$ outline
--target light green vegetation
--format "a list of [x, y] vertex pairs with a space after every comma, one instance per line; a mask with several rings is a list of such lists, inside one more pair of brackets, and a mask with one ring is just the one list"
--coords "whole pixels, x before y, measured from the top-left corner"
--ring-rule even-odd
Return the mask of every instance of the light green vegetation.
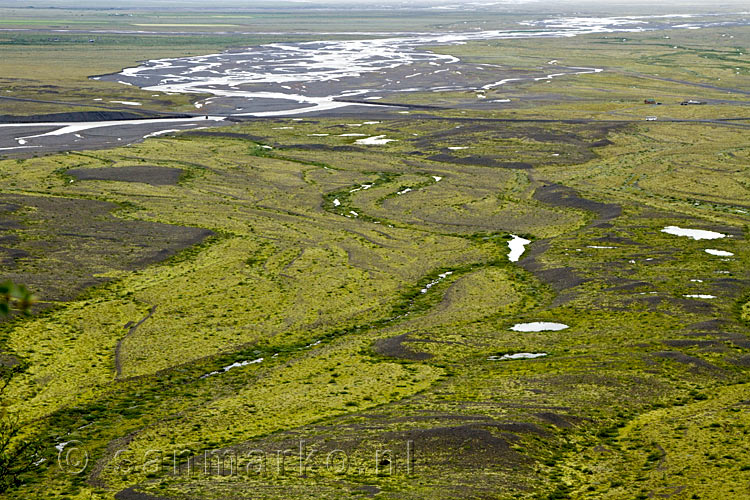
[[[120, 203], [119, 218], [203, 227], [218, 234], [196, 251], [142, 271], [109, 273], [116, 280], [84, 298], [9, 330], [7, 347], [30, 362], [29, 371], [13, 380], [8, 392], [26, 418], [48, 417], [60, 440], [82, 439], [97, 453], [96, 481], [115, 490], [146, 479], [146, 471], [117, 469], [118, 460], [135, 460], [151, 449], [213, 449], [302, 426], [380, 405], [390, 415], [387, 403], [406, 399], [406, 405], [439, 413], [441, 405], [472, 401], [498, 409], [518, 397], [527, 402], [499, 419], [504, 422], [534, 422], [534, 390], [540, 387], [548, 406], [572, 408], [556, 418], [592, 418], [592, 426], [580, 426], [581, 437], [533, 439], [533, 432], [505, 458], [516, 463], [528, 450], [575, 486], [590, 479], [575, 472], [579, 454], [568, 463], [564, 450], [595, 447], [597, 433], [650, 406], [678, 399], [700, 385], [706, 395], [721, 380], [742, 381], [742, 374], [725, 361], [736, 348], [686, 354], [722, 372], [720, 380], [687, 372], [672, 360], [650, 361], [649, 351], [666, 351], [658, 343], [672, 340], [692, 322], [713, 318], [719, 308], [732, 309], [732, 289], [723, 287], [718, 270], [740, 278], [747, 258], [740, 215], [734, 209], [741, 195], [724, 188], [718, 204], [693, 205], [702, 188], [696, 183], [685, 200], [655, 181], [675, 167], [669, 157], [685, 147], [665, 134], [684, 125], [662, 124], [660, 146], [640, 152], [656, 129], [643, 126], [608, 134], [611, 146], [587, 149], [602, 129], [580, 125], [558, 149], [578, 163], [561, 168], [559, 158], [536, 153], [557, 139], [555, 127], [505, 126], [492, 145], [478, 143], [471, 165], [457, 165], [435, 154], [449, 144], [470, 143], [481, 122], [463, 132], [447, 120], [412, 120], [401, 118], [367, 126], [367, 132], [399, 139], [385, 146], [351, 148], [352, 138], [331, 135], [321, 140], [327, 153], [305, 147], [309, 134], [348, 129], [341, 119], [285, 121], [290, 128], [278, 132], [261, 120], [233, 127], [231, 136], [216, 132], [151, 139], [140, 145], [96, 153], [59, 155], [2, 164], [8, 192], [103, 198]], [[531, 275], [506, 261], [506, 234], [511, 231], [551, 242], [540, 258], [544, 269], [562, 268], [590, 281], [569, 287], [557, 298]], [[593, 217], [589, 211], [557, 206], [531, 198], [540, 177], [625, 206], [614, 227], [584, 226]], [[70, 181], [65, 169], [155, 165], [183, 169], [183, 179], [173, 187], [111, 181]], [[710, 243], [737, 255], [726, 263], [701, 251], [707, 244], [660, 233], [659, 229], [686, 216], [736, 229], [734, 238]], [[734, 136], [721, 129], [701, 126], [703, 141], [694, 143], [693, 169], [712, 159]], [[571, 326], [565, 331], [518, 334], [507, 330], [512, 323], [527, 320], [561, 321]], [[534, 170], [483, 166], [479, 152], [535, 164]], [[487, 361], [488, 356], [515, 352], [548, 352], [548, 359], [509, 362]], [[493, 486], [515, 492], [509, 484], [534, 478], [534, 468], [523, 467]], [[197, 377], [233, 362], [262, 358], [263, 362], [203, 379]], [[714, 182], [732, 187], [736, 164], [714, 167]], [[721, 296], [712, 306], [681, 295], [708, 291]], [[460, 468], [450, 469], [458, 486], [469, 489], [473, 475]], [[422, 470], [433, 481], [448, 471], [434, 464]], [[217, 480], [202, 484], [201, 492], [232, 487]], [[65, 436], [83, 416], [96, 424]], [[403, 490], [403, 479], [385, 478], [380, 486]], [[43, 484], [66, 484], [51, 467]], [[179, 491], [185, 478], [162, 484], [166, 493]], [[133, 331], [121, 326], [145, 318], [153, 305], [158, 309]], [[251, 137], [265, 136], [274, 149], [262, 149]], [[423, 293], [419, 291], [446, 271], [454, 272]], [[550, 491], [560, 485], [552, 478], [537, 485]], [[113, 418], [123, 406], [134, 413], [126, 419]], [[529, 147], [514, 155], [505, 152], [519, 147], [519, 135]], [[418, 143], [425, 157], [407, 155]], [[625, 180], [639, 175], [638, 190]], [[642, 283], [618, 290], [617, 283]], [[120, 444], [128, 453], [113, 457]], [[416, 400], [409, 396], [434, 387]], [[561, 390], [573, 382], [580, 390]]]
[[[632, 76], [609, 72], [506, 87], [492, 94], [512, 96], [512, 104], [380, 117], [354, 128], [352, 117], [249, 121], [220, 129], [164, 136], [119, 149], [0, 161], [1, 202], [13, 204], [13, 238], [2, 245], [29, 254], [12, 259], [14, 281], [35, 283], [42, 302], [55, 304], [34, 317], [2, 325], [2, 351], [29, 365], [6, 387], [3, 404], [48, 444], [44, 462], [9, 498], [110, 498], [129, 487], [166, 498], [340, 498], [378, 493], [376, 498], [676, 498], [740, 498], [748, 493], [748, 370], [748, 132], [741, 124], [652, 122], [612, 123], [600, 119], [636, 116], [643, 105]], [[554, 58], [571, 65], [603, 65], [679, 79], [687, 58], [667, 71], [633, 60], [634, 48], [590, 37], [568, 40], [504, 41], [440, 49], [503, 64], [536, 66]], [[204, 452], [238, 453], [262, 449], [269, 456], [267, 474], [171, 474], [174, 451], [201, 470]], [[159, 166], [182, 171], [175, 185], [77, 179], [69, 169]], [[67, 226], [79, 220], [82, 232], [107, 242], [55, 255], [56, 271], [47, 269], [37, 247], [45, 241], [72, 241]], [[92, 459], [81, 476], [61, 473], [54, 444], [75, 440], [84, 443]], [[295, 455], [289, 457], [287, 473], [278, 471], [276, 450], [297, 449], [300, 440], [322, 451], [306, 476], [297, 474]], [[149, 247], [170, 243], [171, 257], [161, 260], [104, 232], [95, 222], [104, 219]], [[32, 200], [114, 203], [91, 214], [69, 208], [53, 218]], [[661, 232], [667, 225], [720, 231], [726, 238], [698, 241]], [[326, 452], [344, 449], [356, 467], [341, 475], [323, 467]], [[570, 327], [561, 331], [520, 333], [509, 330], [515, 322], [560, 321]], [[510, 233], [534, 240], [520, 264], [507, 261]], [[709, 105], [703, 108], [668, 107], [681, 116], [732, 115], [733, 107]], [[83, 276], [100, 280], [81, 296], [58, 298], [59, 283], [79, 285]], [[377, 449], [395, 449], [395, 473], [374, 468]], [[678, 85], [649, 78], [649, 98], [677, 94]], [[520, 117], [597, 118], [577, 123], [492, 121]], [[384, 146], [357, 145], [351, 131], [396, 139]], [[415, 470], [405, 472], [404, 448], [409, 440], [415, 445]], [[183, 237], [156, 224], [212, 231]], [[496, 357], [521, 352], [547, 354], [540, 358], [498, 361]], [[477, 102], [471, 94], [442, 95], [447, 103]], [[691, 87], [696, 98], [715, 96], [715, 89]], [[734, 253], [726, 258], [706, 254], [707, 247]], [[719, 75], [708, 64], [697, 82]], [[710, 46], [712, 30], [693, 40]], [[134, 257], [102, 258], [116, 249]], [[644, 43], [664, 34], [633, 35]]]
[[706, 394], [696, 391], [691, 394], [692, 400], [680, 401], [674, 407], [657, 409], [640, 416], [618, 430], [610, 439], [610, 443], [625, 452], [613, 460], [606, 445], [585, 457], [596, 462], [595, 466], [586, 465], [578, 458], [571, 457], [571, 461], [584, 470], [576, 473], [590, 475], [588, 481], [595, 486], [580, 492], [582, 498], [622, 498], [632, 483], [642, 484], [644, 489], [662, 495], [682, 494], [682, 490], [689, 490], [692, 498], [728, 498], [744, 495], [750, 476], [750, 457], [743, 444], [750, 429], [745, 398], [749, 387], [741, 384], [715, 390], [710, 400]]

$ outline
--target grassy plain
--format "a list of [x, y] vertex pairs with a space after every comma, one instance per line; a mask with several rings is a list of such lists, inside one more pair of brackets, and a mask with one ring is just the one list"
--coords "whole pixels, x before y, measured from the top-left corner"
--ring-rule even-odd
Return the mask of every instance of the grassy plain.
[[[442, 48], [463, 57], [522, 67], [546, 65], [552, 57], [567, 65], [605, 65], [606, 72], [503, 87], [490, 94], [512, 100], [493, 109], [471, 107], [478, 100], [470, 92], [441, 96], [456, 109], [367, 120], [328, 118], [253, 120], [220, 129], [160, 137], [123, 148], [0, 161], [1, 203], [13, 225], [3, 228], [3, 273], [33, 284], [47, 307], [34, 317], [2, 325], [2, 351], [29, 364], [4, 392], [4, 405], [46, 441], [45, 460], [8, 498], [139, 498], [132, 488], [158, 498], [655, 498], [742, 498], [750, 483], [750, 457], [747, 452], [750, 346], [748, 316], [748, 152], [746, 123], [628, 122], [663, 109], [681, 118], [729, 118], [743, 114], [748, 96], [735, 92], [728, 103], [694, 107], [642, 105], [643, 96], [680, 100], [686, 95], [717, 100], [727, 92], [652, 78], [658, 76], [747, 90], [747, 78], [722, 68], [726, 61], [705, 57], [706, 46], [729, 55], [718, 29], [679, 42], [687, 48], [669, 57], [655, 34], [636, 35], [639, 50], [595, 36], [556, 40], [506, 41]], [[120, 167], [180, 169], [176, 182], [152, 183], [93, 179], [95, 171]], [[61, 472], [54, 445], [78, 440], [88, 450], [91, 465], [80, 475]], [[35, 245], [39, 240], [66, 241], [74, 258], [58, 257], [51, 271]], [[660, 231], [668, 225], [721, 231], [726, 238], [701, 242]], [[93, 210], [59, 210], [54, 218], [38, 200], [110, 203]], [[526, 321], [556, 321], [569, 326], [559, 331], [519, 333], [509, 328]], [[517, 265], [506, 258], [511, 233], [534, 241]], [[236, 458], [235, 473], [216, 471], [204, 452]], [[60, 297], [55, 290], [80, 284], [82, 276], [97, 284], [78, 297]], [[384, 146], [358, 145], [352, 131], [396, 139]], [[349, 456], [349, 470], [336, 472], [325, 461], [334, 449]], [[300, 474], [297, 455], [300, 443], [318, 451]], [[501, 119], [536, 118], [591, 119], [574, 123], [511, 122]], [[748, 30], [734, 29], [731, 44], [750, 49]], [[143, 243], [132, 247], [112, 236], [118, 226]], [[504, 354], [545, 353], [536, 359], [499, 360]], [[171, 244], [169, 253], [154, 257], [160, 236]], [[730, 258], [707, 254], [705, 248], [732, 252]], [[77, 223], [90, 232], [72, 235], [68, 227]], [[98, 246], [79, 247], [82, 236], [98, 241]], [[93, 171], [86, 181], [71, 171]]]

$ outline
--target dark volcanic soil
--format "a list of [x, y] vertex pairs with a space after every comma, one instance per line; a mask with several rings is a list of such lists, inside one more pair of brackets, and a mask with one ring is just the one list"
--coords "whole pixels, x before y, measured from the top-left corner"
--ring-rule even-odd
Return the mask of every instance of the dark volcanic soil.
[[[138, 113], [119, 111], [83, 111], [81, 112], [66, 112], [17, 116], [19, 115], [0, 115], [0, 123], [10, 124], [33, 123], [66, 122], [80, 122], [97, 121], [120, 120], [142, 119], [152, 117], [154, 113]], [[180, 115], [187, 117], [190, 115]], [[171, 115], [169, 117], [176, 117]]]
[[154, 166], [129, 166], [127, 167], [97, 168], [89, 169], [82, 168], [70, 169], [65, 173], [80, 181], [89, 180], [97, 180], [146, 183], [154, 186], [163, 185], [176, 185], [182, 172], [180, 169], [174, 168]]
[[610, 204], [598, 202], [580, 197], [576, 191], [566, 186], [554, 183], [538, 188], [534, 193], [534, 199], [551, 205], [565, 207], [581, 209], [597, 213], [599, 221], [606, 221], [619, 217], [622, 211], [620, 206], [616, 204]]
[[133, 270], [164, 260], [185, 248], [200, 242], [213, 233], [205, 229], [122, 219], [113, 216], [116, 205], [102, 201], [2, 194], [0, 198], [0, 262], [4, 263], [3, 277], [23, 283], [44, 301], [71, 300], [87, 287], [107, 281], [98, 274], [114, 270]]
[[431, 354], [422, 352], [414, 351], [405, 347], [402, 343], [407, 342], [410, 334], [404, 334], [393, 337], [377, 341], [374, 345], [374, 350], [384, 356], [413, 360], [423, 360], [431, 358]]

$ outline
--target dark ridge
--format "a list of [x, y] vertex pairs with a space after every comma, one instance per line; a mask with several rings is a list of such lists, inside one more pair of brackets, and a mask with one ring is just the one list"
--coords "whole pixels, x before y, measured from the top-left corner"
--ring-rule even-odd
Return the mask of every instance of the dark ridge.
[[[220, 137], [238, 139], [246, 140], [254, 142], [264, 142], [267, 138], [248, 134], [230, 132], [216, 131], [186, 131], [181, 135], [185, 136], [214, 137]], [[227, 120], [231, 122], [235, 120]]]
[[652, 353], [652, 356], [677, 362], [678, 363], [689, 365], [697, 369], [701, 369], [712, 372], [721, 372], [720, 368], [700, 358], [690, 356], [678, 351], [661, 351]]
[[683, 348], [692, 347], [710, 347], [723, 346], [723, 342], [716, 340], [688, 339], [670, 339], [668, 340], [663, 340], [662, 343], [671, 347]]
[[363, 100], [340, 98], [335, 98], [333, 101], [372, 106], [395, 107], [407, 108], [416, 109], [446, 109], [446, 108], [437, 106], [427, 105], [406, 104], [400, 103], [378, 102], [374, 102], [367, 100]]
[[576, 421], [575, 417], [567, 416], [552, 412], [540, 412], [538, 413], [534, 413], [534, 416], [545, 422], [555, 426], [559, 428], [569, 428], [573, 426], [571, 420]]
[[694, 330], [711, 331], [711, 332], [720, 330], [726, 327], [730, 326], [730, 322], [724, 319], [714, 319], [710, 320], [694, 323], [687, 327]]
[[80, 122], [99, 121], [122, 120], [153, 119], [166, 118], [189, 118], [193, 115], [182, 114], [180, 115], [176, 114], [167, 116], [156, 116], [152, 114], [127, 112], [125, 111], [82, 111], [78, 112], [56, 113], [23, 116], [17, 115], [0, 115], [0, 123], [11, 124], [34, 123], [59, 122]]
[[730, 362], [738, 366], [745, 367], [750, 367], [750, 354], [746, 354], [733, 359]]

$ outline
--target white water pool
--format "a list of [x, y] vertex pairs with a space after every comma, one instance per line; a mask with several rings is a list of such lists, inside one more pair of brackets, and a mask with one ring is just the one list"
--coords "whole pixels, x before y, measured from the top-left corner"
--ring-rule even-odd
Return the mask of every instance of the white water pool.
[[530, 332], [553, 331], [558, 331], [569, 328], [569, 326], [565, 324], [553, 322], [532, 322], [528, 323], [519, 323], [510, 328], [510, 330], [520, 332]]
[[705, 249], [704, 251], [709, 254], [716, 256], [727, 257], [734, 256], [734, 253], [727, 251], [715, 249]]
[[725, 238], [727, 236], [721, 233], [707, 230], [693, 229], [683, 228], [676, 226], [667, 226], [660, 231], [672, 235], [689, 237], [695, 240], [701, 240], [705, 239], [709, 240]]
[[547, 356], [547, 353], [536, 353], [520, 352], [522, 353], [507, 354], [500, 356], [490, 356], [487, 360], [494, 361], [514, 360], [521, 359], [533, 359]]
[[512, 239], [508, 242], [508, 246], [510, 250], [508, 257], [509, 261], [514, 262], [518, 261], [525, 250], [525, 246], [531, 242], [531, 241], [518, 236], [511, 233]]

